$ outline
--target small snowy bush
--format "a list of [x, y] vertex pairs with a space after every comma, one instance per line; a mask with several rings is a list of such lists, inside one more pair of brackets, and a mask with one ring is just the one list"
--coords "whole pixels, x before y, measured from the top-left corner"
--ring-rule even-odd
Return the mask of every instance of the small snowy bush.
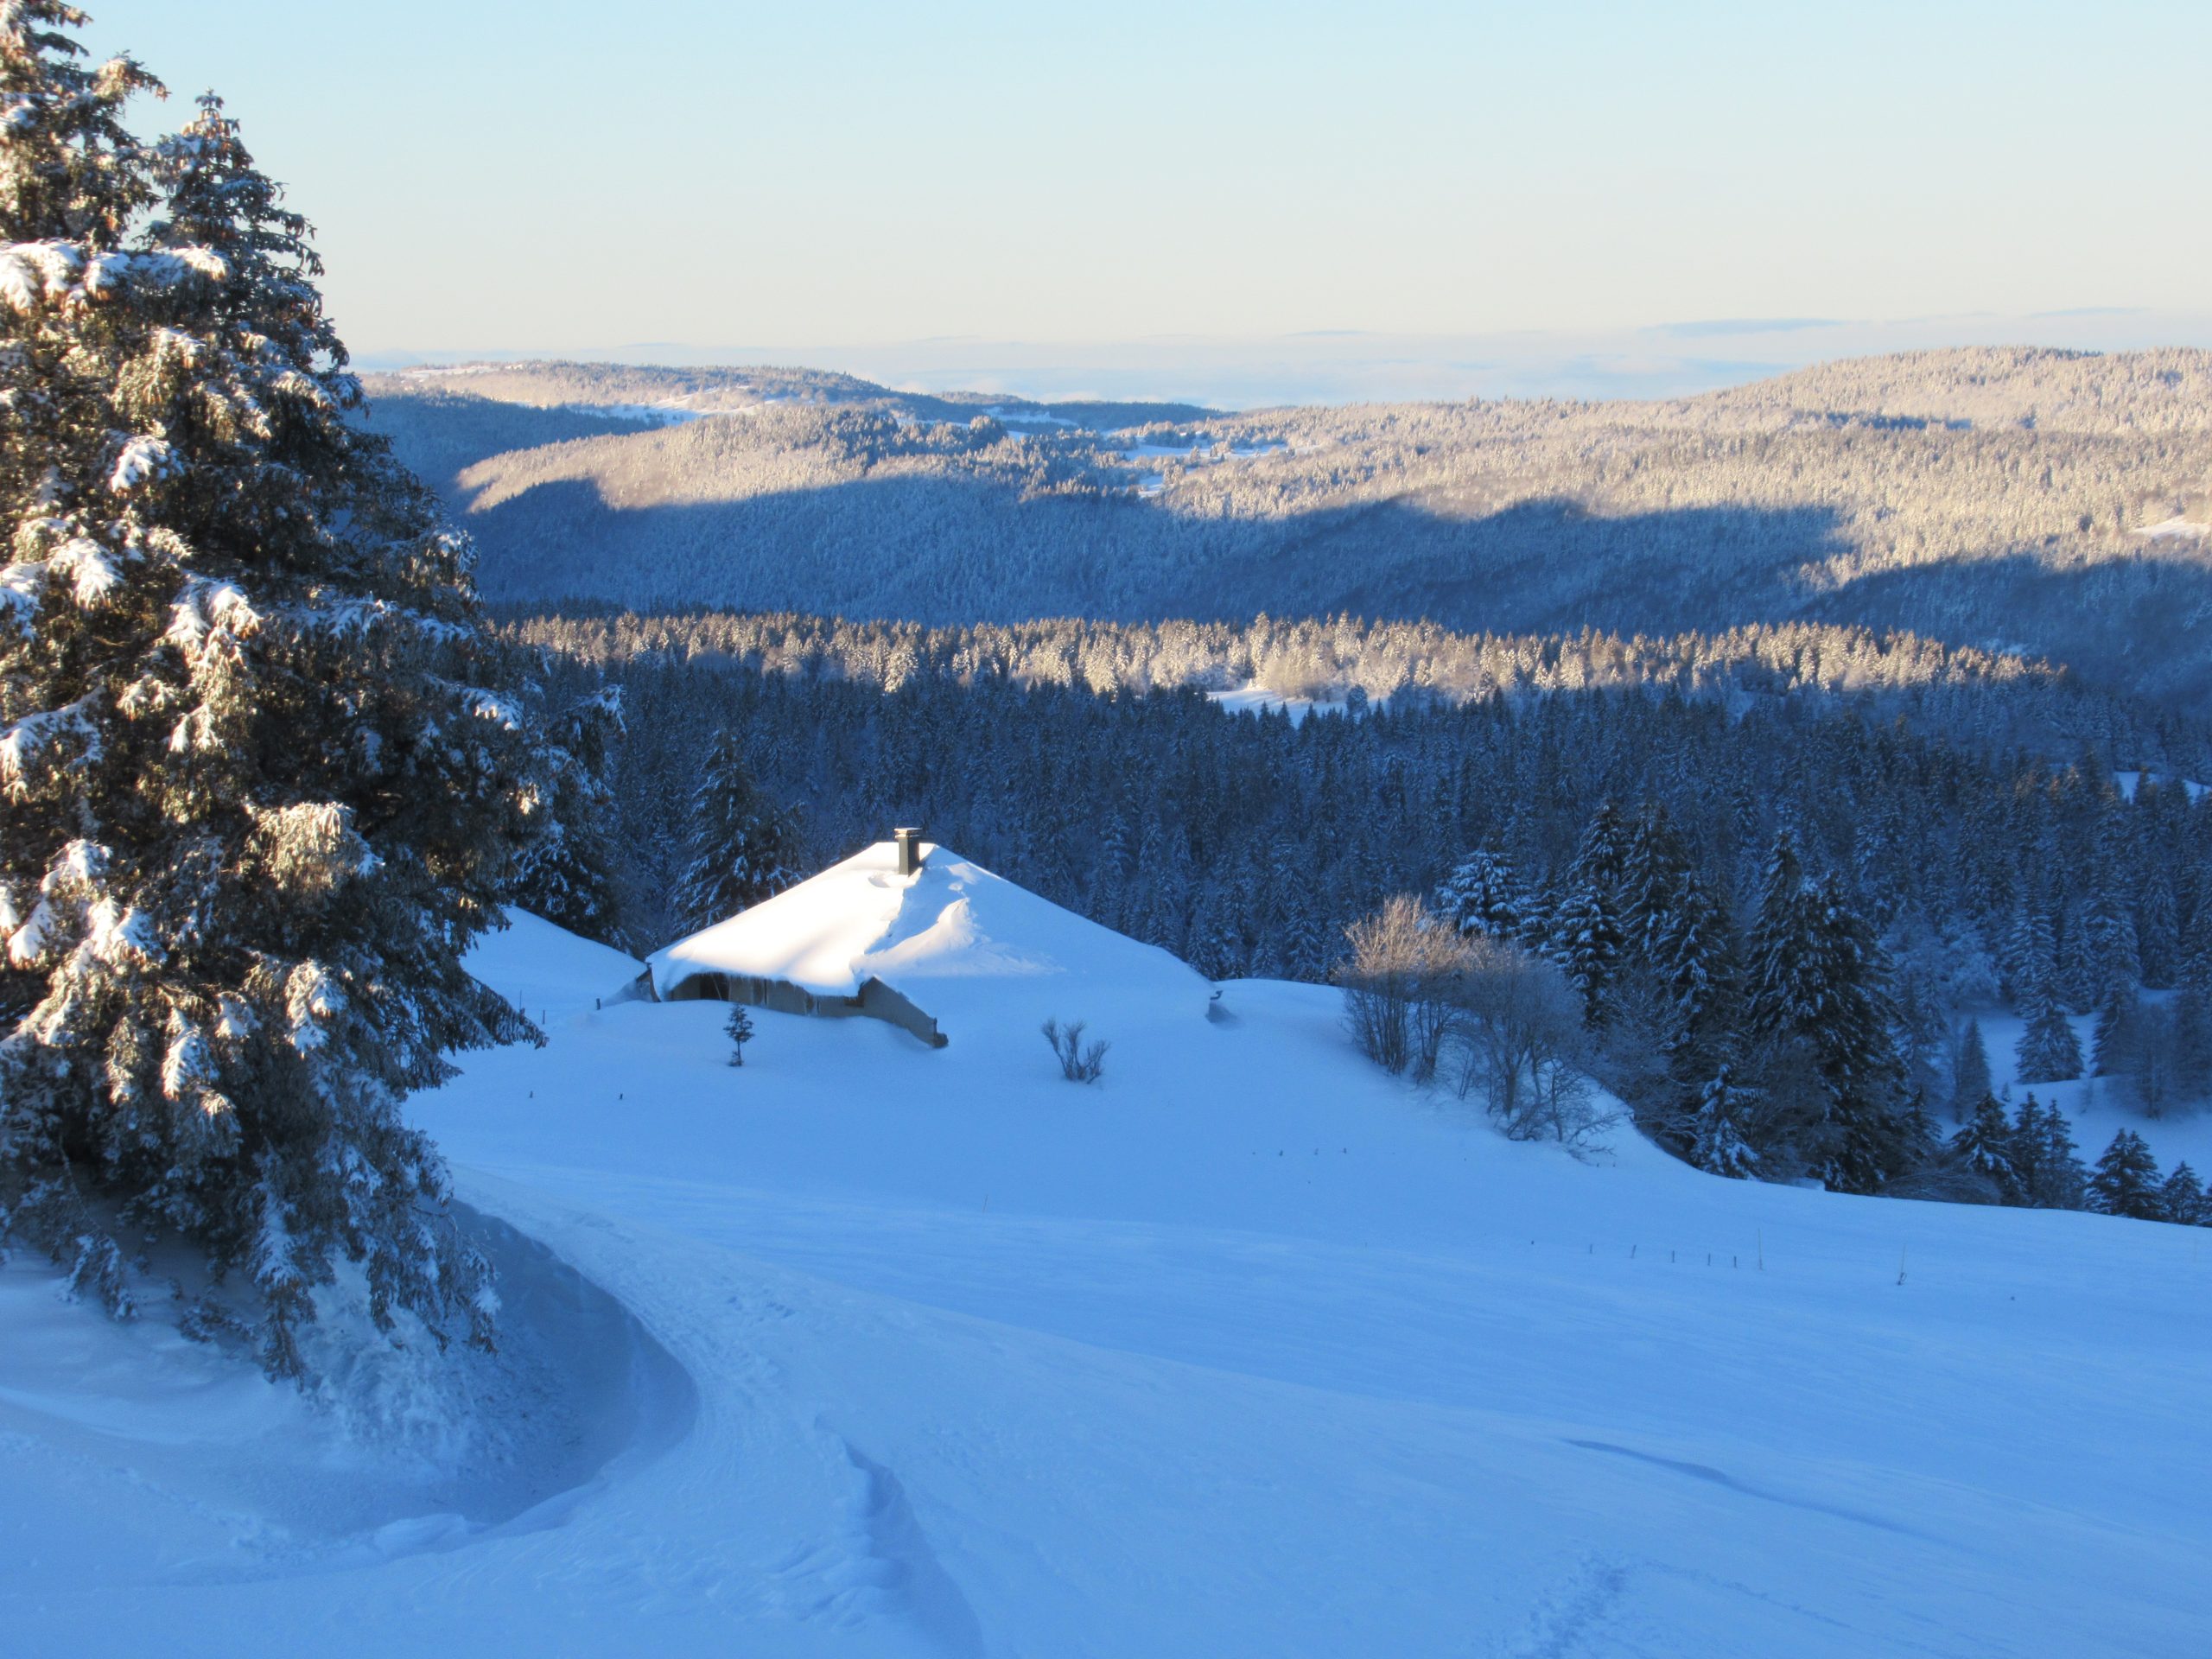
[[1048, 1019], [1040, 1029], [1059, 1062], [1064, 1077], [1068, 1081], [1086, 1084], [1096, 1081], [1103, 1071], [1103, 1061], [1109, 1046], [1102, 1039], [1085, 1045], [1081, 1040], [1087, 1026], [1080, 1020], [1063, 1028], [1056, 1019]]

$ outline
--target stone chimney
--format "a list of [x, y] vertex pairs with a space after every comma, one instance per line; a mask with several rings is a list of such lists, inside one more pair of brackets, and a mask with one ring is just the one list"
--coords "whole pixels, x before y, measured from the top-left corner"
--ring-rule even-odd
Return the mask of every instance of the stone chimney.
[[919, 838], [921, 832], [918, 828], [899, 827], [893, 830], [897, 874], [902, 876], [912, 876], [918, 872], [924, 862]]

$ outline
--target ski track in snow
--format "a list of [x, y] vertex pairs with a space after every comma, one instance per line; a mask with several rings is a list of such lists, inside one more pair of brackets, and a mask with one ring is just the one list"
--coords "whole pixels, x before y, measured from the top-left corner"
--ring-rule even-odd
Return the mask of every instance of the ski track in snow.
[[1511, 1659], [1567, 1659], [1588, 1651], [1593, 1633], [1621, 1603], [1628, 1584], [1628, 1568], [1619, 1562], [1595, 1556], [1581, 1563], [1567, 1578], [1540, 1595], [1530, 1611], [1528, 1630], [1520, 1639], [1501, 1643], [1495, 1651]]

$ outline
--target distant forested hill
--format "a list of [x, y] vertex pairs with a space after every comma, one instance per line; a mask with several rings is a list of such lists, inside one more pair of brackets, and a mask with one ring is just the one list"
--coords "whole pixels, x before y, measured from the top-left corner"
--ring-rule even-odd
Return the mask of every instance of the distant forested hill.
[[1463, 630], [1674, 633], [1796, 620], [1904, 629], [1954, 645], [2029, 652], [2201, 713], [2212, 701], [2212, 353], [1963, 350], [1843, 362], [1702, 397], [1648, 404], [1522, 401], [1217, 413], [1181, 406], [1039, 404], [975, 395], [909, 396], [842, 376], [767, 369], [685, 371], [550, 365], [412, 373], [373, 380], [374, 420], [449, 498], [483, 550], [482, 584], [494, 600], [542, 606], [585, 599], [645, 609], [726, 605], [956, 624], [1058, 615], [1126, 620], [1338, 614], [1432, 619]]

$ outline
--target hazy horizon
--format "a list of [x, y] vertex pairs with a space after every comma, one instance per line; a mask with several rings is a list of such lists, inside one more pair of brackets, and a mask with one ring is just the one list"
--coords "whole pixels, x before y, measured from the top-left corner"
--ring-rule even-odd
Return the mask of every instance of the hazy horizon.
[[[1044, 388], [1259, 401], [1509, 391], [1681, 391], [1840, 353], [1802, 333], [1716, 334], [1699, 319], [2012, 319], [2040, 343], [2084, 344], [2083, 318], [2202, 315], [2212, 224], [2189, 210], [2212, 138], [2212, 103], [2164, 88], [2160, 69], [2212, 57], [2212, 10], [2158, 0], [2079, 9], [2020, 4], [1862, 5], [1847, 15], [1728, 3], [1662, 9], [1590, 3], [1551, 8], [1378, 3], [1353, 20], [1328, 6], [1121, 7], [1109, 16], [993, 4], [805, 10], [672, 0], [640, 27], [610, 29], [603, 7], [549, 0], [525, 16], [486, 0], [404, 0], [318, 14], [311, 61], [289, 0], [92, 0], [92, 48], [137, 51], [175, 90], [135, 118], [148, 130], [181, 121], [202, 86], [222, 92], [262, 163], [319, 227], [333, 317], [364, 358], [627, 354], [634, 340], [717, 357], [734, 350], [926, 382], [955, 370]], [[1378, 337], [1424, 349], [1294, 353], [1296, 373], [1240, 348], [1211, 365], [1052, 343]], [[976, 356], [972, 345], [1046, 342]]]
[[851, 373], [902, 391], [990, 391], [1040, 401], [1092, 399], [1184, 401], [1226, 409], [1507, 397], [1588, 399], [1670, 397], [1721, 389], [1840, 358], [1957, 346], [2018, 346], [2105, 352], [2173, 346], [2212, 348], [2212, 315], [2115, 308], [2063, 315], [1923, 318], [1880, 322], [1800, 318], [1702, 320], [1606, 332], [1408, 336], [1361, 330], [1316, 331], [1269, 337], [1166, 335], [1128, 340], [1024, 341], [975, 337], [795, 346], [642, 340], [598, 346], [365, 352], [357, 365], [371, 372], [421, 365], [557, 359], [690, 367], [771, 365]]

